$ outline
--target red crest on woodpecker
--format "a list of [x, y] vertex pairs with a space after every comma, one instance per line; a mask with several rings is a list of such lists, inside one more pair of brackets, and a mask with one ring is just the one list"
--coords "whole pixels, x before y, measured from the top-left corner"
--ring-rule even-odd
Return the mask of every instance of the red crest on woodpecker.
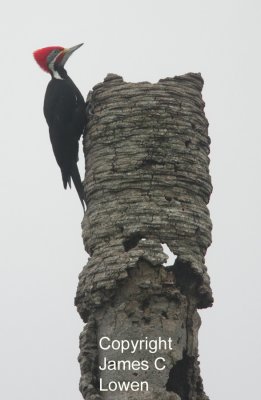
[[46, 72], [50, 72], [48, 67], [47, 60], [48, 55], [54, 50], [64, 51], [64, 47], [58, 46], [50, 46], [48, 47], [42, 48], [37, 50], [33, 52], [33, 55], [36, 61], [41, 68]]

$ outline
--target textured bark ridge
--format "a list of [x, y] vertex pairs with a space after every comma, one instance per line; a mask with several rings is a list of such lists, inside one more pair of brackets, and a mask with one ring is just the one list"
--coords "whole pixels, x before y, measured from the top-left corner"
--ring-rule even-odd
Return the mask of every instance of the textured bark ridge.
[[[120, 76], [109, 74], [102, 83], [95, 86], [89, 96], [91, 110], [84, 139], [84, 150], [86, 162], [86, 174], [84, 183], [88, 201], [88, 208], [82, 224], [84, 245], [90, 257], [80, 276], [76, 299], [77, 309], [86, 324], [80, 338], [81, 391], [85, 399], [142, 399], [205, 400], [198, 360], [198, 330], [201, 322], [196, 309], [210, 307], [213, 301], [209, 278], [204, 261], [206, 251], [211, 242], [211, 223], [207, 206], [212, 189], [209, 173], [209, 150], [208, 123], [204, 114], [204, 104], [201, 94], [203, 82], [200, 74], [191, 74], [161, 80], [157, 83], [126, 83]], [[99, 339], [105, 336], [111, 340], [172, 339], [172, 349], [161, 349], [155, 354], [143, 348], [138, 352], [122, 354], [114, 349], [102, 350], [99, 346]], [[100, 378], [106, 388], [110, 382], [129, 381], [148, 382], [149, 391], [101, 391]], [[104, 356], [107, 360], [130, 360], [131, 368], [101, 371], [98, 367], [103, 364]], [[162, 265], [168, 260], [161, 246], [165, 243], [176, 256], [175, 264], [167, 268]], [[132, 368], [136, 360], [146, 360], [150, 367], [146, 370]], [[157, 357], [163, 357], [165, 369], [157, 370], [153, 365]]]

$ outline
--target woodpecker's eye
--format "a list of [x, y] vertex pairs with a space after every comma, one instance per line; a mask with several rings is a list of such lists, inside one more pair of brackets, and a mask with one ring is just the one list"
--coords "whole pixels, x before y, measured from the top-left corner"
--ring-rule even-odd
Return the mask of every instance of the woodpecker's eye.
[[58, 49], [54, 49], [56, 50], [52, 50], [54, 51], [51, 53], [53, 58], [54, 58], [58, 55], [60, 51]]
[[60, 50], [56, 49], [55, 49], [48, 55], [47, 59], [47, 63], [48, 65], [55, 60], [55, 59], [60, 52]]

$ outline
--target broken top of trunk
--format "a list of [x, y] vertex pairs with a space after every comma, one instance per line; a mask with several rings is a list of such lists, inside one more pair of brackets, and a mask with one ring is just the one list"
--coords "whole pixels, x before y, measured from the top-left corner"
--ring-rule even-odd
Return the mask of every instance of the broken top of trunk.
[[198, 308], [204, 308], [210, 306], [213, 300], [204, 258], [207, 249], [211, 242], [211, 223], [207, 206], [212, 189], [209, 171], [209, 150], [208, 123], [204, 114], [204, 104], [201, 94], [203, 80], [200, 74], [191, 73], [178, 77], [162, 79], [157, 83], [127, 83], [119, 76], [110, 73], [102, 83], [95, 86], [89, 96], [91, 111], [84, 140], [84, 150], [86, 157], [86, 174], [84, 183], [88, 201], [88, 207], [83, 222], [83, 238], [86, 250], [91, 256], [80, 277], [76, 300], [77, 309], [85, 322], [90, 312], [113, 298], [118, 284], [127, 279], [131, 269], [136, 267], [139, 260], [146, 260], [152, 265], [162, 265], [166, 260], [161, 244], [166, 243], [170, 249], [177, 257], [172, 269], [177, 285], [184, 294], [189, 293], [194, 298]]

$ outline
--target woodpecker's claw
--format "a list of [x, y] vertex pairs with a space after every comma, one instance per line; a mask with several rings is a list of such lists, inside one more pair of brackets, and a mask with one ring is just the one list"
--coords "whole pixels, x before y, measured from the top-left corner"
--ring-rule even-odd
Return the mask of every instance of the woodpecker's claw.
[[86, 101], [86, 111], [87, 115], [94, 115], [92, 111], [90, 102], [88, 101]]

